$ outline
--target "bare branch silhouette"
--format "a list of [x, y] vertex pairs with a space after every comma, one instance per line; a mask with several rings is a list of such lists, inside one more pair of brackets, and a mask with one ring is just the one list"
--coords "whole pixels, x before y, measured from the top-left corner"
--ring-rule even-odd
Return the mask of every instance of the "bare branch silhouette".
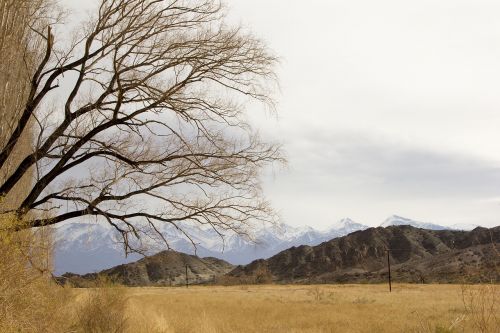
[[[4, 213], [14, 213], [23, 218], [31, 216], [30, 227], [56, 224], [70, 219], [88, 216], [102, 218], [122, 234], [126, 249], [131, 250], [129, 235], [140, 236], [139, 226], [148, 225], [156, 231], [155, 223], [168, 223], [182, 230], [182, 223], [192, 222], [211, 226], [222, 235], [226, 229], [242, 233], [251, 221], [273, 221], [274, 213], [262, 196], [259, 177], [261, 169], [276, 161], [284, 161], [280, 146], [262, 142], [245, 120], [244, 101], [253, 100], [272, 106], [272, 91], [276, 81], [274, 70], [276, 59], [261, 41], [250, 34], [225, 24], [223, 6], [216, 0], [185, 1], [181, 0], [101, 0], [96, 16], [84, 24], [72, 44], [58, 43], [57, 31], [48, 24], [41, 30], [39, 26], [34, 31], [44, 46], [38, 62], [32, 69], [29, 87], [19, 117], [0, 146], [0, 168], [4, 167], [32, 121], [36, 139], [33, 150], [11, 168], [0, 184], [0, 194], [6, 196], [32, 168], [36, 168], [38, 177], [32, 184], [20, 204]], [[48, 102], [55, 92], [65, 97], [48, 112]], [[39, 218], [32, 212], [51, 209], [51, 217]]]

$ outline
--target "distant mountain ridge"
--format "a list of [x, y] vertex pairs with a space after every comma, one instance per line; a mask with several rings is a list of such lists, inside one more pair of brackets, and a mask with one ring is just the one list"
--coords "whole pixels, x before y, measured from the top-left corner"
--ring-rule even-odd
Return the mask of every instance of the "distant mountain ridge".
[[266, 275], [266, 280], [282, 283], [356, 282], [381, 282], [387, 280], [387, 248], [389, 252], [394, 280], [401, 282], [469, 282], [500, 281], [500, 227], [488, 229], [479, 227], [471, 231], [441, 230], [431, 230], [418, 228], [408, 225], [391, 226], [385, 227], [369, 228], [310, 247], [306, 245], [287, 249], [267, 259], [257, 260], [245, 266], [239, 266], [227, 275], [239, 281], [254, 282]]
[[420, 222], [416, 221], [396, 215], [392, 215], [383, 222], [380, 226], [383, 227], [393, 226], [408, 225], [418, 228], [433, 230], [450, 230], [453, 228], [439, 225], [432, 223], [424, 222]]
[[[190, 225], [182, 226], [192, 238], [197, 245], [196, 252], [199, 257], [215, 257], [229, 262], [233, 264], [247, 264], [257, 259], [268, 258], [283, 250], [293, 246], [308, 245], [313, 246], [337, 237], [343, 236], [356, 231], [370, 228], [345, 217], [325, 230], [319, 230], [309, 227], [294, 227], [284, 224], [268, 227], [261, 227], [254, 231], [253, 240], [247, 239], [231, 233], [226, 236], [224, 244], [218, 234], [212, 229], [203, 229]], [[138, 254], [132, 254], [126, 257], [119, 236], [112, 226], [102, 223], [94, 223], [72, 222], [61, 224], [54, 228], [56, 245], [55, 256], [55, 274], [59, 275], [68, 272], [82, 274], [94, 272], [115, 266], [139, 260], [142, 256]], [[193, 245], [181, 232], [169, 225], [159, 225], [158, 229], [167, 239], [172, 250], [189, 254], [196, 254]], [[164, 244], [155, 235], [148, 234], [143, 237], [143, 246], [150, 255], [165, 250]], [[391, 225], [397, 223], [405, 223], [419, 227], [429, 227], [428, 223], [417, 222], [394, 215], [386, 220], [383, 224]], [[430, 224], [432, 229], [446, 229], [446, 227]]]
[[463, 224], [465, 223], [454, 224], [450, 226], [444, 226], [433, 223], [417, 221], [396, 215], [392, 215], [385, 220], [380, 226], [382, 227], [404, 225], [409, 225], [418, 228], [433, 230], [458, 230], [469, 231], [481, 226], [476, 224]]
[[[188, 225], [182, 227], [189, 234], [196, 244], [196, 253], [192, 243], [185, 236], [172, 226], [159, 224], [158, 229], [169, 242], [171, 249], [188, 254], [195, 254], [201, 257], [215, 257], [229, 262], [233, 264], [246, 264], [258, 258], [267, 258], [291, 246], [308, 245], [316, 245], [327, 240], [347, 234], [354, 231], [369, 228], [367, 226], [357, 223], [349, 219], [343, 219], [329, 229], [320, 231], [309, 227], [294, 227], [284, 224], [260, 228], [254, 231], [252, 239], [248, 239], [232, 233], [227, 234], [223, 242], [218, 234], [212, 229], [203, 229]], [[114, 266], [139, 260], [142, 256], [138, 254], [132, 254], [125, 257], [120, 237], [112, 227], [102, 223], [66, 223], [55, 228], [55, 240], [56, 244], [55, 259], [55, 274], [59, 275], [68, 272], [82, 274], [94, 272]], [[151, 255], [164, 249], [164, 244], [154, 235], [143, 237], [143, 247], [150, 250], [146, 252]]]
[[146, 257], [135, 262], [120, 265], [95, 273], [81, 275], [68, 273], [57, 279], [62, 283], [68, 283], [77, 287], [90, 287], [101, 276], [121, 284], [132, 286], [163, 286], [185, 284], [226, 283], [332, 283], [381, 282], [387, 280], [387, 254], [390, 258], [393, 282], [431, 283], [500, 282], [500, 227], [488, 229], [479, 227], [471, 231], [441, 230], [432, 230], [417, 228], [407, 225], [395, 226], [370, 228], [324, 242], [316, 246], [304, 245], [287, 249], [267, 259], [256, 260], [247, 265], [234, 266], [217, 258], [203, 258], [174, 251], [165, 251]]

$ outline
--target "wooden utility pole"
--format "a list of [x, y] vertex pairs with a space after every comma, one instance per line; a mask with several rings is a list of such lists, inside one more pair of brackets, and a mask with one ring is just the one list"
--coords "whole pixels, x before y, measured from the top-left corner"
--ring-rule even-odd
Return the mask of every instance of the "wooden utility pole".
[[390, 260], [390, 251], [391, 250], [387, 249], [387, 256], [388, 272], [388, 279], [389, 287], [389, 291], [392, 292], [391, 277]]
[[186, 287], [187, 289], [189, 285], [188, 276], [188, 267], [186, 264], [185, 269], [185, 277]]

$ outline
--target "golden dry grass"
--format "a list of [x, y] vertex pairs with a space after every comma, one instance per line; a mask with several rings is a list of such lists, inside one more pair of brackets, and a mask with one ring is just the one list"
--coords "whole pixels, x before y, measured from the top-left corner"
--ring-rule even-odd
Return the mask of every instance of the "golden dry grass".
[[61, 321], [65, 320], [62, 310], [65, 306], [69, 297], [68, 288], [62, 288], [54, 283], [50, 274], [51, 266], [51, 250], [52, 246], [50, 230], [43, 228], [35, 231], [27, 230], [19, 232], [14, 232], [10, 229], [21, 223], [12, 217], [0, 215], [0, 332], [63, 332], [59, 328]]
[[[492, 332], [499, 332], [500, 323], [495, 316], [499, 309], [497, 304], [500, 286], [471, 286], [465, 287], [458, 285], [416, 285], [398, 284], [390, 294], [385, 285], [354, 285], [280, 286], [275, 285], [253, 286], [171, 288], [131, 288], [127, 289], [129, 326], [130, 332], [309, 332]], [[477, 322], [481, 320], [486, 321], [481, 329]]]

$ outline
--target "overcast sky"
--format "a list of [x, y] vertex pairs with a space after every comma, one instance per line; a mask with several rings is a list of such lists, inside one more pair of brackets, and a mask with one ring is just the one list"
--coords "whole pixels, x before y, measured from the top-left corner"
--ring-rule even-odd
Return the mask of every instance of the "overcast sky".
[[[263, 116], [255, 117], [255, 123], [267, 137], [283, 142], [290, 160], [287, 170], [276, 170], [274, 177], [266, 177], [265, 188], [268, 197], [281, 214], [285, 222], [294, 225], [309, 225], [322, 228], [344, 217], [349, 217], [360, 223], [378, 226], [388, 215], [396, 214], [418, 220], [441, 224], [472, 223], [491, 226], [500, 224], [500, 20], [500, 2], [477, 0], [422, 0], [418, 1], [326, 0], [299, 1], [281, 0], [228, 0], [231, 21], [238, 22], [266, 41], [281, 59], [279, 71], [281, 91], [278, 97], [278, 120]], [[77, 0], [64, 0], [76, 8]]]

